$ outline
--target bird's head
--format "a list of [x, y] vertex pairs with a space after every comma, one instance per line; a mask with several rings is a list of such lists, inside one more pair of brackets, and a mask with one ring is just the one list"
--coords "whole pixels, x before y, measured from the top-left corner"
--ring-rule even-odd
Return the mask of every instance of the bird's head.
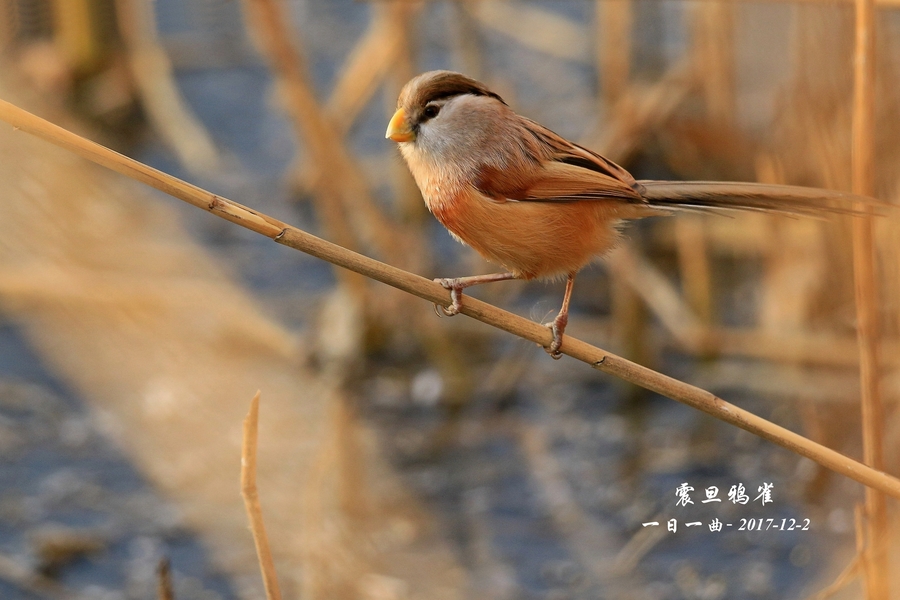
[[437, 152], [456, 143], [463, 142], [455, 147], [469, 147], [480, 138], [491, 134], [498, 112], [509, 110], [502, 98], [478, 81], [452, 71], [430, 71], [417, 76], [408, 82], [400, 93], [397, 109], [390, 121], [385, 137], [403, 145], [412, 144], [421, 149]]

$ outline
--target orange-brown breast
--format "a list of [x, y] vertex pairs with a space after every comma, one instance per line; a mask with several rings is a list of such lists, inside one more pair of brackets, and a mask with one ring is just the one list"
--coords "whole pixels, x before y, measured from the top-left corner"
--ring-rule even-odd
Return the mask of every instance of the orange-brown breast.
[[452, 198], [430, 207], [436, 218], [457, 237], [472, 247], [488, 260], [500, 264], [523, 279], [562, 277], [579, 270], [611, 249], [619, 238], [618, 225], [622, 217], [621, 210], [628, 207], [618, 201], [541, 202], [495, 201], [487, 198], [471, 187], [467, 187]]

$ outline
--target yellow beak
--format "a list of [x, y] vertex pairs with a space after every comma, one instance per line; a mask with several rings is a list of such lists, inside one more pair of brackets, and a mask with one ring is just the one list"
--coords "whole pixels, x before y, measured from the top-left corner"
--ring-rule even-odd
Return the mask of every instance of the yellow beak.
[[399, 108], [394, 114], [389, 123], [385, 137], [396, 142], [409, 142], [415, 140], [415, 133], [411, 128], [406, 118], [404, 108]]

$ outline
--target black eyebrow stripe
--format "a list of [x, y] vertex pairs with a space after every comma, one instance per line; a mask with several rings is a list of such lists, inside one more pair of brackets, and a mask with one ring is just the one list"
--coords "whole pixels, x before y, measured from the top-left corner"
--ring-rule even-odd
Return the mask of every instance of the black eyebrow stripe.
[[477, 96], [490, 97], [499, 101], [505, 105], [506, 103], [498, 94], [484, 90], [474, 86], [461, 86], [455, 89], [440, 90], [424, 98], [426, 105], [431, 102], [447, 99], [458, 96], [469, 94]]

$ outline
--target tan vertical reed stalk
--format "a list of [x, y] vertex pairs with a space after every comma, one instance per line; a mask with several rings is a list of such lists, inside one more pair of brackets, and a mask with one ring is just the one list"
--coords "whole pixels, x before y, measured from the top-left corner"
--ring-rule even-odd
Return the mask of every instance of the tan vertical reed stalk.
[[52, 9], [54, 42], [61, 51], [74, 70], [89, 70], [97, 66], [102, 57], [102, 39], [97, 30], [98, 26], [95, 20], [93, 3], [88, 0], [56, 0], [50, 3]]
[[[595, 32], [595, 66], [599, 83], [598, 114], [606, 114], [606, 123], [620, 123], [634, 119], [632, 103], [625, 101], [630, 92], [631, 52], [631, 39], [633, 20], [632, 0], [595, 0], [594, 22]], [[615, 325], [615, 335], [625, 356], [644, 363], [649, 354], [646, 347], [646, 333], [647, 315], [633, 288], [629, 286], [618, 269], [610, 269], [612, 297], [612, 320]]]
[[4, 52], [15, 37], [15, 33], [17, 26], [17, 4], [10, 0], [0, 0], [0, 52]]
[[710, 250], [704, 226], [704, 217], [697, 215], [684, 215], [674, 223], [675, 240], [680, 274], [682, 282], [683, 292], [691, 308], [705, 327], [709, 327], [713, 321], [713, 301]]
[[610, 112], [628, 89], [631, 66], [631, 38], [633, 19], [632, 0], [596, 0], [595, 13], [596, 45], [598, 73], [601, 93], [600, 95], [601, 107]]
[[[701, 74], [698, 80], [706, 107], [708, 118], [718, 125], [729, 125], [733, 120], [735, 105], [735, 92], [734, 7], [728, 2], [700, 2], [689, 6], [692, 19], [692, 61], [697, 73]], [[687, 215], [674, 224], [680, 272], [686, 297], [704, 325], [710, 325], [713, 317], [712, 282], [708, 245], [704, 234], [703, 219], [697, 215]]]
[[163, 558], [159, 563], [157, 570], [158, 579], [157, 586], [157, 596], [158, 600], [175, 600], [169, 559]]
[[281, 600], [281, 593], [264, 523], [256, 482], [257, 464], [258, 424], [259, 403], [261, 392], [257, 391], [251, 402], [248, 413], [243, 422], [243, 434], [240, 485], [261, 571], [267, 600]]
[[692, 43], [693, 59], [701, 74], [700, 83], [708, 114], [715, 122], [730, 124], [734, 116], [735, 94], [734, 5], [730, 2], [700, 2], [690, 5], [692, 17]]
[[[864, 214], [853, 218], [852, 238], [854, 277], [860, 362], [861, 408], [864, 462], [875, 469], [883, 470], [883, 412], [880, 387], [879, 308], [873, 223], [871, 216]], [[874, 194], [874, 117], [875, 39], [874, 0], [855, 0], [855, 41], [851, 165], [852, 186], [855, 193], [869, 195]], [[880, 491], [866, 488], [866, 538], [863, 574], [868, 600], [889, 600], [889, 582], [886, 498]]]

